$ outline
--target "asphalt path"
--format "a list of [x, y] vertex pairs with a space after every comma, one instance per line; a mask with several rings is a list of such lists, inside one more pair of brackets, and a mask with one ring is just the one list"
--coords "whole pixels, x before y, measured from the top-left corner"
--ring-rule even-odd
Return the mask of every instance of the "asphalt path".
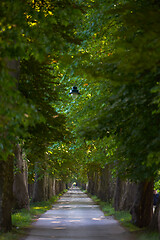
[[135, 240], [134, 235], [126, 230], [111, 216], [105, 217], [103, 213], [100, 209], [98, 205], [94, 203], [91, 199], [78, 188], [72, 188], [59, 199], [57, 203], [53, 205], [53, 208], [42, 215], [37, 221], [33, 223], [28, 236], [23, 240], [52, 240], [50, 239], [59, 240], [115, 240]]

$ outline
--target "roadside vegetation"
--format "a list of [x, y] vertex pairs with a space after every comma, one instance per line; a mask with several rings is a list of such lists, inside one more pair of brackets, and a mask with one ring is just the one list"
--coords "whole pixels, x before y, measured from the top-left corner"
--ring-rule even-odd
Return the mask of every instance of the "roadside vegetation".
[[129, 211], [115, 211], [115, 210], [112, 204], [110, 203], [104, 202], [102, 201], [94, 195], [95, 196], [91, 196], [90, 194], [90, 196], [94, 202], [95, 202], [99, 205], [101, 209], [104, 213], [105, 216], [114, 216], [115, 220], [116, 219], [125, 227], [130, 231], [132, 232], [133, 231], [138, 231], [142, 230], [131, 223], [131, 213], [130, 215]]
[[29, 228], [30, 228], [32, 222], [36, 221], [40, 216], [48, 210], [52, 208], [53, 204], [58, 200], [58, 198], [63, 194], [61, 193], [57, 195], [52, 197], [50, 200], [41, 202], [32, 203], [30, 204], [30, 208], [29, 210], [25, 209], [20, 209], [22, 210], [13, 213], [12, 215], [12, 219], [13, 227], [11, 232], [6, 233], [2, 233], [0, 237], [0, 240], [17, 240], [24, 236], [26, 234], [26, 230]]
[[117, 220], [121, 223], [120, 224], [131, 232], [135, 232], [137, 235], [137, 240], [159, 240], [159, 233], [155, 232], [149, 231], [145, 228], [139, 228], [132, 223], [131, 220], [132, 218], [130, 213], [128, 212], [130, 211], [115, 211], [115, 210], [112, 203], [102, 202], [97, 196], [93, 195], [93, 196], [89, 194], [89, 195], [92, 199], [95, 202], [99, 205], [101, 209], [104, 213], [105, 216], [112, 216]]

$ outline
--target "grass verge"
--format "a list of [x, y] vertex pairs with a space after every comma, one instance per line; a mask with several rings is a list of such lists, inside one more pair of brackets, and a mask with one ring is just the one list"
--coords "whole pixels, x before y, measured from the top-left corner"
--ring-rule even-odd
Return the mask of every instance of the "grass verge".
[[139, 234], [138, 239], [139, 240], [159, 240], [160, 238], [159, 233], [150, 232], [147, 232]]
[[53, 202], [54, 204], [63, 193], [60, 194], [56, 196], [53, 196], [50, 200], [41, 202], [33, 203], [30, 204], [30, 210], [23, 209], [13, 214], [12, 215], [12, 220], [13, 228], [11, 232], [7, 233], [2, 233], [0, 236], [0, 240], [16, 240], [20, 239], [24, 236], [26, 229], [30, 227], [32, 222], [36, 220], [39, 216], [48, 210], [52, 208]]
[[123, 227], [127, 228], [130, 232], [135, 232], [137, 237], [136, 239], [139, 240], [159, 240], [160, 238], [159, 233], [155, 232], [150, 232], [145, 229], [138, 228], [138, 227], [131, 223], [131, 214], [127, 211], [115, 211], [111, 204], [104, 202], [101, 201], [97, 196], [93, 196], [89, 194], [89, 195], [95, 203], [99, 204], [99, 205], [101, 209], [104, 213], [105, 216], [112, 216], [121, 223]]

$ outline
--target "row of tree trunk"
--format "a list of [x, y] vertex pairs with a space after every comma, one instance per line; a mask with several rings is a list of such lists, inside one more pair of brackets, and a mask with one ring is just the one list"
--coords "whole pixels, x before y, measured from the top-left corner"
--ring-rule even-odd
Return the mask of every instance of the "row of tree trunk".
[[116, 179], [111, 175], [110, 167], [107, 163], [105, 167], [101, 169], [94, 165], [89, 167], [88, 174], [88, 185], [87, 190], [90, 194], [95, 195], [103, 201], [108, 202], [113, 204], [115, 211], [124, 211], [126, 210], [131, 212], [132, 218], [132, 222], [137, 226], [141, 228], [143, 227], [147, 227], [154, 230], [160, 230], [159, 203], [157, 205], [156, 210], [153, 216], [153, 179], [147, 180], [143, 182], [137, 183], [132, 183], [128, 181], [121, 180], [118, 176]]
[[[30, 201], [35, 202], [45, 201], [58, 194], [66, 188], [66, 184], [62, 180], [58, 180], [53, 177], [49, 176], [49, 174], [45, 173], [41, 176], [35, 175], [35, 179], [33, 184], [28, 184], [28, 173], [27, 162], [23, 160], [22, 155], [22, 150], [18, 144], [15, 150], [15, 154], [8, 157], [7, 161], [0, 161], [0, 230], [6, 232], [11, 230], [12, 228], [11, 215], [13, 210], [21, 209], [24, 208], [29, 210], [30, 206]], [[14, 173], [13, 171], [14, 168]]]

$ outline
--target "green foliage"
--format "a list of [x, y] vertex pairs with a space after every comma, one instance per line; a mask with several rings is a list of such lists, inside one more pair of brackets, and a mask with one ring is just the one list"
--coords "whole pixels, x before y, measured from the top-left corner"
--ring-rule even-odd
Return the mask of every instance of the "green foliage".
[[[41, 116], [43, 121], [36, 122], [34, 126], [29, 126], [27, 130], [29, 135], [26, 139], [25, 145], [30, 152], [30, 156], [29, 159], [33, 159], [37, 155], [43, 155], [46, 150], [47, 152], [47, 146], [53, 142], [59, 140], [63, 140], [64, 135], [66, 134], [65, 125], [65, 119], [63, 115], [59, 113], [55, 110], [56, 106], [56, 102], [59, 100], [58, 95], [57, 87], [59, 83], [58, 83], [55, 67], [54, 65], [50, 65], [50, 61], [49, 57], [45, 62], [41, 63], [36, 60], [33, 57], [28, 60], [22, 61], [21, 66], [20, 78], [19, 85], [19, 89], [24, 96], [25, 96], [26, 100], [32, 104], [36, 107], [37, 115]], [[28, 118], [32, 118], [32, 116], [28, 116]]]
[[36, 111], [35, 107], [26, 103], [24, 97], [17, 91], [16, 90], [16, 84], [15, 80], [11, 77], [10, 77], [5, 73], [0, 76], [1, 77], [0, 81], [2, 86], [0, 92], [1, 92], [0, 111], [0, 130], [1, 134], [0, 153], [1, 158], [6, 159], [8, 154], [13, 150], [13, 146], [19, 141], [19, 137], [17, 136], [21, 136], [26, 133], [25, 129], [29, 124], [32, 125], [36, 120], [37, 122], [37, 117], [30, 119], [30, 122], [26, 114], [35, 116], [34, 115]]
[[160, 191], [160, 173], [159, 170], [156, 178], [155, 177], [154, 185], [154, 189], [156, 189], [159, 193]]
[[[160, 166], [159, 155], [159, 111], [158, 107], [159, 101], [159, 52], [160, 48], [159, 43], [159, 21], [158, 23], [159, 11], [158, 2], [128, 0], [114, 3], [103, 1], [95, 1], [92, 7], [84, 16], [84, 27], [79, 29], [80, 36], [87, 36], [87, 40], [84, 40], [73, 55], [74, 60], [71, 67], [75, 70], [72, 76], [77, 75], [82, 76], [83, 80], [79, 78], [75, 78], [76, 82], [80, 89], [84, 86], [85, 90], [79, 101], [75, 101], [74, 105], [70, 107], [69, 114], [77, 136], [86, 141], [92, 141], [87, 157], [86, 162], [91, 163], [95, 161], [100, 162], [112, 162], [113, 166], [121, 176], [136, 181], [142, 181], [145, 179], [156, 176]], [[105, 144], [111, 146], [107, 150], [102, 148], [98, 151], [98, 138], [105, 139]]]
[[[51, 89], [55, 87], [55, 85], [44, 81], [44, 77], [48, 80], [51, 75], [49, 72], [42, 70], [42, 66], [48, 57], [48, 55], [52, 55], [52, 59], [55, 63], [61, 54], [62, 56], [70, 45], [77, 43], [78, 39], [75, 35], [75, 27], [81, 15], [81, 7], [79, 3], [72, 1], [44, 1], [25, 1], [17, 0], [13, 2], [1, 0], [0, 5], [0, 13], [1, 17], [0, 24], [1, 29], [0, 36], [0, 41], [1, 47], [0, 51], [1, 59], [0, 57], [1, 74], [0, 83], [2, 87], [0, 91], [1, 95], [0, 108], [0, 127], [1, 133], [0, 154], [3, 159], [12, 151], [15, 144], [20, 141], [19, 138], [24, 138], [28, 133], [26, 129], [28, 126], [33, 127], [33, 125], [38, 124], [37, 128], [41, 129], [41, 136], [45, 131], [50, 132], [50, 139], [54, 129], [55, 133], [58, 125], [63, 125], [63, 119], [59, 119], [54, 121], [54, 127], [49, 124], [44, 124], [44, 110], [42, 115], [37, 108], [37, 102], [41, 103], [42, 98], [47, 97], [47, 101], [43, 100], [43, 108], [48, 108], [52, 109], [53, 116], [57, 115], [56, 111], [52, 108], [51, 103], [52, 101], [52, 105], [56, 97], [56, 93], [54, 91], [54, 98]], [[23, 62], [23, 71], [25, 66], [25, 70], [30, 73], [30, 77], [24, 77], [24, 70], [23, 73], [23, 83], [25, 82], [25, 89], [18, 89], [22, 83], [22, 77], [20, 82], [18, 82], [19, 76], [19, 63], [21, 60], [21, 68]], [[39, 82], [38, 75], [38, 70], [43, 81]], [[42, 90], [36, 92], [35, 84]], [[14, 68], [11, 72], [8, 68], [9, 64]], [[31, 90], [31, 88], [35, 88], [32, 93], [27, 91]], [[49, 122], [53, 122], [50, 115]], [[46, 89], [43, 94], [42, 89]], [[34, 92], [34, 102], [32, 100]], [[47, 64], [51, 66], [51, 62]], [[30, 97], [26, 102], [26, 98]], [[58, 133], [62, 135], [62, 131]], [[22, 75], [22, 68], [21, 70], [21, 77]], [[48, 90], [48, 96], [46, 93]], [[48, 101], [51, 101], [49, 105]], [[40, 139], [40, 133], [38, 137]]]
[[[2, 30], [0, 34], [1, 53], [0, 64], [1, 69], [0, 129], [1, 135], [0, 148], [1, 158], [6, 158], [9, 153], [13, 151], [13, 146], [18, 142], [23, 143], [29, 163], [29, 169], [30, 179], [34, 178], [36, 161], [36, 171], [42, 178], [45, 171], [61, 179], [78, 179], [85, 182], [87, 177], [88, 168], [103, 168], [106, 163], [111, 164], [113, 172], [131, 180], [138, 181], [157, 176], [160, 167], [159, 140], [159, 105], [160, 101], [159, 94], [160, 56], [159, 21], [159, 3], [155, 0], [143, 0], [137, 1], [133, 0], [113, 1], [96, 0], [82, 1], [25, 1], [17, 0], [13, 2], [2, 0], [0, 4], [0, 26]], [[78, 85], [81, 94], [78, 100], [72, 100], [67, 96], [72, 85]], [[14, 69], [17, 75], [12, 77], [7, 65], [13, 60], [18, 66]]]
[[[86, 174], [89, 168], [97, 168], [104, 167], [105, 163], [110, 163], [113, 168], [113, 172], [135, 181], [143, 181], [144, 179], [156, 176], [159, 168], [159, 108], [159, 29], [159, 21], [158, 23], [159, 12], [158, 3], [155, 1], [134, 1], [108, 2], [101, 0], [86, 4], [86, 10], [82, 15], [82, 20], [83, 24], [77, 25], [76, 34], [81, 38], [81, 42], [76, 46], [71, 45], [67, 56], [62, 57], [65, 63], [68, 61], [68, 65], [65, 70], [61, 64], [62, 74], [61, 84], [65, 87], [65, 91], [61, 93], [62, 104], [59, 105], [59, 109], [67, 116], [67, 127], [70, 131], [72, 135], [72, 147], [69, 147], [69, 153], [74, 162], [78, 163], [81, 174], [86, 180]], [[81, 92], [80, 98], [74, 101], [69, 100], [67, 93], [75, 83]]]

